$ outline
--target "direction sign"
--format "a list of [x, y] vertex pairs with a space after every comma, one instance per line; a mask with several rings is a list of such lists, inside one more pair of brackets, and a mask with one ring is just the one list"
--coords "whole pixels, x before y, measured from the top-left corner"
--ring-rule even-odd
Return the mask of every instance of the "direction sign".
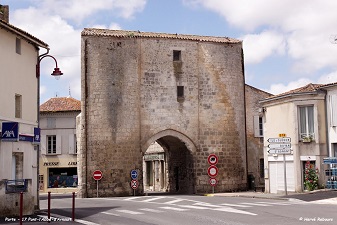
[[215, 178], [217, 176], [218, 172], [218, 168], [216, 166], [212, 165], [208, 168], [208, 174], [211, 178]]
[[138, 175], [138, 174], [137, 170], [133, 169], [135, 170], [131, 170], [131, 177], [133, 180], [137, 179]]
[[285, 148], [291, 148], [291, 143], [271, 143], [273, 144], [269, 144], [268, 147], [271, 148], [276, 148], [280, 149]]
[[326, 158], [323, 158], [323, 163], [326, 164], [337, 164], [337, 157], [330, 157]]
[[211, 186], [216, 186], [217, 182], [217, 179], [213, 178], [211, 178], [210, 177], [209, 182]]
[[131, 188], [133, 189], [137, 189], [139, 185], [139, 184], [138, 180], [132, 180], [130, 183]]
[[216, 165], [218, 163], [218, 159], [217, 155], [213, 154], [210, 154], [208, 157], [208, 163], [211, 165]]
[[270, 154], [291, 154], [291, 149], [287, 148], [278, 149], [276, 148], [271, 148], [273, 149], [269, 149], [268, 152]]
[[280, 143], [287, 142], [291, 142], [291, 138], [289, 137], [284, 137], [282, 138], [269, 138], [267, 141], [270, 143]]
[[93, 174], [93, 178], [98, 181], [99, 180], [101, 180], [103, 176], [102, 172], [99, 170], [95, 170]]

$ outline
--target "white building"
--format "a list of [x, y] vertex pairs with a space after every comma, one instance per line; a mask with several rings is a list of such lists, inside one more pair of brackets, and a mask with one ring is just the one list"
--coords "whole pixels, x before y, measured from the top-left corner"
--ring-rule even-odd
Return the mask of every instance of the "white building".
[[40, 192], [56, 192], [61, 193], [77, 191], [78, 180], [77, 173], [77, 159], [76, 136], [76, 117], [81, 113], [81, 102], [71, 97], [58, 97], [54, 98], [51, 98], [40, 106], [40, 117], [41, 139], [40, 172]]
[[[19, 211], [19, 192], [23, 191], [24, 207], [23, 214], [32, 214], [35, 208], [39, 208], [38, 199], [38, 146], [34, 144], [35, 135], [38, 137], [38, 125], [39, 79], [36, 74], [36, 67], [39, 57], [39, 47], [44, 48], [48, 50], [48, 45], [30, 34], [8, 23], [8, 6], [0, 5], [0, 80], [0, 128], [1, 132], [0, 153], [0, 211], [2, 216], [9, 216], [18, 215]], [[35, 141], [39, 141], [37, 137]]]
[[[304, 173], [305, 163], [308, 161], [316, 167], [319, 171], [319, 183], [321, 187], [325, 182], [325, 176], [324, 172], [326, 167], [323, 163], [323, 158], [329, 156], [328, 151], [327, 106], [325, 85], [309, 84], [300, 88], [278, 95], [267, 98], [261, 101], [263, 107], [264, 117], [264, 151], [266, 192], [275, 193], [284, 193], [286, 190], [290, 192], [302, 192], [304, 189]], [[278, 138], [283, 136], [290, 137], [289, 144], [291, 150], [289, 154], [281, 154], [272, 149], [277, 147], [277, 143], [272, 143], [272, 138]], [[337, 141], [336, 134], [332, 134], [331, 127], [330, 132], [334, 137], [329, 139]], [[286, 180], [283, 178], [286, 173]]]

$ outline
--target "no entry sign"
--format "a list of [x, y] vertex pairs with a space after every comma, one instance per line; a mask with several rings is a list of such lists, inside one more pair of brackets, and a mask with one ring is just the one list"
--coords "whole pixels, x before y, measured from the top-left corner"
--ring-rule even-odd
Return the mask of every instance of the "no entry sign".
[[101, 180], [103, 176], [102, 172], [99, 170], [95, 170], [93, 174], [93, 178], [98, 181], [99, 180]]
[[208, 168], [208, 174], [211, 178], [215, 178], [218, 174], [218, 168], [216, 166], [212, 165]]

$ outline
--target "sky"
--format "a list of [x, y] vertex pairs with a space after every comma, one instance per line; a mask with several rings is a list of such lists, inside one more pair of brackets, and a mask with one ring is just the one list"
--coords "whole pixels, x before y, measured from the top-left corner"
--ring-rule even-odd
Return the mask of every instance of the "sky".
[[[273, 94], [278, 94], [311, 83], [319, 83], [323, 84], [337, 82], [337, 40], [337, 0], [331, 0], [195, 0], [44, 0], [0, 0], [0, 4], [10, 6], [10, 24], [22, 29], [50, 45], [50, 55], [55, 57], [61, 70], [64, 74], [60, 80], [55, 80], [50, 74], [55, 66], [53, 59], [44, 58], [41, 62], [41, 104], [50, 98], [71, 96], [77, 99], [81, 100], [81, 68], [80, 64], [81, 44], [81, 31], [85, 28], [97, 28], [187, 34], [228, 37], [235, 38], [243, 41], [246, 83], [257, 88]], [[40, 54], [45, 53], [45, 49], [41, 49]]]

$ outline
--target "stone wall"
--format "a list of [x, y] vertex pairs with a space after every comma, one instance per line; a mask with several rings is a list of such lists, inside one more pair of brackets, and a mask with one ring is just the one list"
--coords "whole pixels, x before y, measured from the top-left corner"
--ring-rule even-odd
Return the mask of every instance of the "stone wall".
[[[191, 141], [193, 148], [186, 146], [189, 157], [194, 174], [194, 192], [208, 192], [212, 189], [208, 183], [209, 178], [207, 174], [208, 165], [207, 158], [210, 153], [219, 155], [219, 170], [217, 191], [246, 189], [246, 155], [244, 89], [242, 43], [220, 43], [158, 38], [128, 38], [89, 36], [82, 36], [82, 96], [81, 137], [78, 158], [84, 160], [78, 176], [82, 176], [81, 195], [90, 197], [96, 194], [96, 183], [92, 178], [92, 172], [97, 169], [102, 170], [104, 178], [99, 182], [101, 196], [131, 195], [132, 191], [130, 187], [130, 170], [134, 168], [142, 168], [142, 157], [145, 152], [144, 147], [153, 136], [164, 131], [177, 132]], [[185, 96], [177, 98], [177, 86], [183, 86]], [[181, 52], [181, 60], [173, 61], [173, 50]], [[174, 160], [179, 161], [178, 155], [170, 160], [174, 165]], [[136, 190], [142, 194], [142, 185]], [[167, 143], [173, 148], [176, 143]], [[138, 180], [142, 184], [142, 173]], [[190, 166], [186, 164], [186, 169], [191, 170]]]

